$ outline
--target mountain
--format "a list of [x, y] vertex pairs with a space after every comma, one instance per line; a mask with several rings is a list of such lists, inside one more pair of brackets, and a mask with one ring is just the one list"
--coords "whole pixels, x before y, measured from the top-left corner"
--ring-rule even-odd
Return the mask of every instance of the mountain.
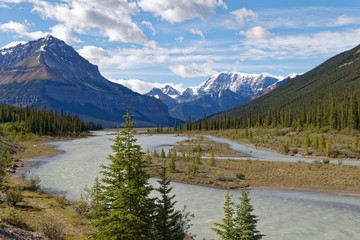
[[[273, 113], [275, 111], [281, 111], [285, 114], [295, 114], [306, 111], [308, 115], [307, 118], [312, 118], [312, 113], [316, 117], [317, 115], [327, 119], [331, 117], [341, 125], [346, 124], [347, 118], [352, 114], [357, 114], [360, 110], [354, 109], [352, 113], [347, 109], [354, 108], [357, 103], [351, 103], [353, 97], [360, 99], [360, 45], [352, 49], [341, 53], [329, 59], [312, 70], [289, 81], [286, 82], [273, 91], [243, 106], [235, 108], [213, 117], [215, 118], [222, 115], [232, 116], [239, 116], [248, 113], [262, 115]], [[333, 120], [328, 120], [325, 124]], [[324, 115], [331, 114], [328, 116]], [[332, 111], [332, 113], [327, 112]]]
[[14, 47], [4, 49], [0, 49], [0, 102], [20, 106], [33, 106], [37, 108], [45, 107], [58, 112], [62, 110], [69, 113], [78, 115], [84, 119], [99, 122], [106, 126], [118, 126], [127, 107], [134, 116], [134, 121], [140, 126], [154, 126], [158, 124], [167, 124], [171, 119], [168, 113], [167, 106], [159, 100], [152, 97], [140, 95], [121, 85], [110, 82], [101, 75], [97, 67], [82, 57], [71, 47], [64, 42], [52, 36], [49, 36], [23, 44], [19, 44]]
[[234, 72], [227, 73], [221, 73], [216, 76], [210, 78], [197, 87], [188, 88], [181, 92], [180, 92], [169, 86], [160, 89], [158, 88], [153, 89], [145, 95], [157, 97], [168, 106], [171, 116], [184, 120], [189, 117], [197, 119], [201, 118], [205, 115], [209, 116], [216, 113], [227, 110], [236, 106], [244, 104], [259, 96], [271, 91], [296, 75], [290, 75], [285, 78], [280, 78], [264, 74], [250, 74]]

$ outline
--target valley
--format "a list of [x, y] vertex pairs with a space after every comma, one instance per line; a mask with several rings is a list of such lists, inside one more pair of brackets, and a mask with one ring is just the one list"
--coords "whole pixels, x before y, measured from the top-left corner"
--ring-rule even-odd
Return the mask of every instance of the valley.
[[[147, 6], [144, 1], [124, 2], [114, 18], [131, 24], [95, 33], [108, 36], [78, 38], [95, 27], [84, 18], [80, 24], [65, 30], [62, 25], [53, 26], [50, 33], [37, 32], [22, 34], [16, 31], [30, 29], [34, 24], [24, 20], [24, 25], [12, 21], [0, 25], [0, 31], [26, 36], [27, 42], [14, 42], [0, 49], [0, 239], [95, 239], [155, 240], [212, 239], [223, 236], [227, 228], [219, 223], [223, 214], [230, 226], [228, 234], [238, 237], [247, 231], [236, 225], [246, 205], [248, 213], [255, 210], [254, 219], [246, 220], [253, 223], [252, 239], [296, 239], [343, 240], [359, 238], [360, 154], [360, 45], [333, 43], [311, 46], [311, 37], [306, 36], [306, 52], [289, 52], [290, 37], [277, 46], [280, 37], [271, 32], [276, 26], [272, 23], [266, 28], [257, 25], [247, 31], [238, 29], [230, 34], [240, 38], [231, 44], [225, 39], [216, 39], [227, 48], [217, 50], [207, 37], [220, 30], [204, 33], [190, 26], [193, 20], [184, 28], [190, 36], [173, 35], [179, 22], [171, 20], [172, 30], [165, 31], [174, 41], [164, 43], [147, 38], [143, 31], [151, 29], [153, 38], [157, 38], [156, 28], [166, 25], [167, 18], [162, 15], [160, 25], [155, 26], [139, 17], [140, 28], [130, 15], [141, 13]], [[229, 13], [240, 27], [246, 27], [249, 20], [256, 21], [258, 13], [243, 8]], [[316, 63], [300, 75], [292, 71], [307, 69], [293, 63], [295, 57], [304, 64], [313, 63], [309, 52], [316, 52]], [[87, 12], [86, 18], [100, 14], [96, 10], [106, 3], [72, 12], [71, 21], [77, 12]], [[327, 28], [341, 27], [355, 21], [342, 15], [339, 21], [327, 24]], [[41, 11], [41, 18], [52, 19], [50, 12], [39, 10], [52, 3], [45, 3], [41, 6], [34, 6], [30, 13]], [[62, 12], [79, 6], [71, 1], [66, 1], [53, 7], [62, 7]], [[77, 31], [76, 35], [64, 39], [52, 36]], [[167, 79], [173, 75], [191, 80], [176, 82]], [[138, 34], [116, 34], [123, 27], [129, 33], [135, 29]], [[184, 205], [189, 206], [189, 212], [177, 210]], [[254, 209], [247, 198], [246, 193], [254, 200]], [[103, 15], [104, 23], [116, 24]], [[0, 7], [7, 10], [9, 2], [5, 1]], [[180, 44], [192, 45], [186, 52]], [[231, 195], [238, 198], [240, 204], [231, 201]], [[319, 57], [337, 53], [326, 60]], [[270, 57], [265, 60], [267, 52], [274, 50]], [[264, 69], [278, 74], [261, 73]], [[226, 31], [237, 29], [229, 25]], [[141, 77], [155, 82], [141, 81]], [[123, 45], [116, 44], [120, 37]], [[105, 13], [111, 16], [112, 8]], [[214, 231], [214, 225], [221, 228]], [[319, 26], [312, 25], [313, 31]], [[255, 229], [257, 222], [260, 232]], [[128, 17], [124, 12], [131, 11]]]

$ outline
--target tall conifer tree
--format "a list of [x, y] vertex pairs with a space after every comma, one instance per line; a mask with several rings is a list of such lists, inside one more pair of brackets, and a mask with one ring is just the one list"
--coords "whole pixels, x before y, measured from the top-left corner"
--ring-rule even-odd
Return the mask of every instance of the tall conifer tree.
[[174, 202], [175, 195], [171, 195], [172, 188], [170, 185], [170, 181], [166, 174], [166, 168], [165, 164], [161, 167], [160, 175], [159, 186], [157, 190], [160, 195], [157, 200], [156, 207], [156, 212], [155, 223], [157, 231], [157, 240], [183, 240], [187, 236], [191, 236], [188, 232], [189, 227], [190, 227], [189, 223], [191, 215], [175, 209], [176, 200]]
[[101, 173], [103, 174], [102, 183], [100, 187], [101, 192], [95, 196], [97, 204], [92, 212], [91, 216], [95, 219], [94, 226], [96, 230], [91, 237], [93, 239], [109, 240], [113, 239], [120, 240], [149, 240], [156, 239], [153, 234], [154, 230], [153, 218], [155, 209], [154, 200], [149, 197], [152, 188], [148, 183], [149, 176], [145, 170], [147, 163], [143, 160], [139, 145], [137, 145], [134, 136], [133, 124], [131, 115], [128, 111], [124, 116], [125, 122], [122, 126], [125, 128], [117, 133], [112, 146], [113, 154], [108, 157], [111, 163], [107, 166], [103, 165]]

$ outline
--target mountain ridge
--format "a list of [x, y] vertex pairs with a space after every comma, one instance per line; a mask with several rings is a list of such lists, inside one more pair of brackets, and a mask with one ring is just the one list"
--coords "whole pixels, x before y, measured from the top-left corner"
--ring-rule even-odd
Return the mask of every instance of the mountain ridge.
[[[308, 72], [289, 81], [268, 94], [257, 99], [243, 106], [234, 108], [214, 116], [213, 119], [225, 116], [238, 116], [246, 114], [259, 115], [263, 115], [270, 114], [275, 111], [291, 112], [297, 110], [306, 111], [310, 114], [317, 115], [313, 112], [317, 109], [325, 108], [326, 110], [338, 108], [336, 114], [334, 111], [333, 116], [347, 116], [347, 110], [339, 105], [351, 102], [351, 95], [360, 100], [360, 45], [338, 54], [328, 59], [318, 66]], [[347, 122], [344, 119], [341, 124], [339, 117], [335, 120], [341, 125]], [[353, 114], [357, 114], [358, 110], [354, 110]]]
[[139, 94], [119, 84], [113, 83], [103, 77], [99, 71], [98, 67], [82, 57], [70, 46], [49, 34], [48, 36], [23, 44], [19, 44], [12, 48], [0, 49], [0, 102], [13, 105], [22, 106], [46, 107], [57, 111], [63, 110], [70, 113], [79, 115], [86, 120], [97, 121], [108, 127], [117, 127], [127, 107], [133, 113], [134, 119], [139, 126], [155, 126], [159, 124], [167, 124], [173, 120], [169, 115], [165, 104], [155, 98]]
[[[145, 95], [153, 96], [163, 101], [168, 106], [171, 116], [184, 120], [190, 117], [197, 119], [201, 118], [205, 115], [209, 116], [218, 112], [224, 111], [236, 106], [244, 104], [252, 100], [257, 97], [267, 93], [271, 91], [282, 84], [283, 81], [286, 82], [299, 74], [291, 74], [285, 77], [277, 77], [270, 74], [254, 74], [235, 72], [223, 72], [208, 79], [196, 87], [189, 87], [182, 91], [179, 91], [172, 87], [167, 85], [162, 88], [154, 88]], [[172, 94], [168, 94], [170, 88]]]

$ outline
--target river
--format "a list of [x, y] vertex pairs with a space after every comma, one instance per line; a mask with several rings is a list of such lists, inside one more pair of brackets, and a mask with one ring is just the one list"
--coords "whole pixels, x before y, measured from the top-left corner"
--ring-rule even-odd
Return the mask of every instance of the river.
[[[293, 191], [263, 190], [251, 190], [250, 195], [257, 216], [259, 216], [258, 229], [265, 235], [264, 239], [277, 240], [302, 240], [306, 239], [327, 240], [337, 240], [360, 239], [360, 198], [356, 197]], [[62, 141], [50, 143], [56, 148], [64, 152], [53, 157], [36, 158], [41, 163], [30, 170], [27, 176], [36, 175], [40, 177], [43, 188], [46, 192], [55, 194], [66, 192], [68, 198], [72, 200], [78, 200], [85, 185], [91, 186], [96, 176], [99, 176], [100, 165], [109, 163], [106, 159], [111, 152], [110, 144], [112, 143], [109, 139], [114, 137], [101, 131], [97, 136], [69, 141]], [[177, 183], [173, 183], [173, 194], [176, 194], [177, 205], [179, 209], [185, 204], [190, 212], [195, 214], [192, 224], [191, 232], [197, 234], [196, 239], [215, 239], [216, 235], [210, 230], [214, 222], [220, 221], [223, 215], [223, 205], [225, 190]], [[144, 149], [168, 149], [178, 141], [188, 138], [184, 136], [168, 135], [137, 135], [138, 143]], [[240, 193], [238, 190], [233, 190], [234, 202]], [[156, 184], [155, 180], [151, 178], [151, 184]], [[225, 141], [220, 139], [212, 139], [214, 140]]]

